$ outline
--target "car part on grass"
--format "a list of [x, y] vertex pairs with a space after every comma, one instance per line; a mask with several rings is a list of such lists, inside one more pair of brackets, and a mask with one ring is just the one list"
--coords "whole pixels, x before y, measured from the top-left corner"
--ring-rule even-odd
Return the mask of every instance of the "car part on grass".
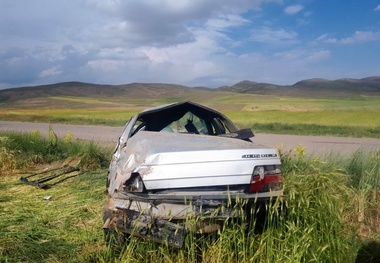
[[[62, 182], [68, 179], [76, 176], [80, 174], [80, 169], [76, 167], [66, 165], [64, 166], [50, 169], [24, 177], [21, 177], [20, 180], [25, 183], [29, 185], [35, 186], [42, 189], [45, 189]], [[32, 178], [33, 177], [32, 181], [30, 178]]]
[[[135, 210], [124, 209], [111, 216], [107, 217], [106, 221], [103, 226], [103, 229], [110, 230], [110, 226], [116, 226], [116, 229], [121, 233], [113, 233], [118, 245], [123, 245], [122, 240], [127, 240], [127, 235], [132, 235], [145, 238], [160, 243], [167, 244], [173, 247], [182, 247], [186, 235], [186, 231], [184, 227], [171, 222], [167, 220], [157, 219], [150, 216], [141, 214]], [[109, 234], [109, 231], [104, 233]]]
[[259, 145], [250, 140], [254, 135], [250, 129], [241, 130], [224, 115], [210, 108], [191, 102], [180, 102], [145, 110], [130, 119], [126, 125], [119, 139], [109, 167], [106, 186], [108, 198], [103, 211], [103, 228], [106, 233], [119, 233], [123, 235], [133, 235], [175, 247], [182, 247], [187, 232], [206, 233], [218, 230], [228, 218], [241, 218], [247, 215], [250, 220], [254, 220], [256, 208], [274, 201], [283, 195], [282, 188], [281, 162], [276, 149]]

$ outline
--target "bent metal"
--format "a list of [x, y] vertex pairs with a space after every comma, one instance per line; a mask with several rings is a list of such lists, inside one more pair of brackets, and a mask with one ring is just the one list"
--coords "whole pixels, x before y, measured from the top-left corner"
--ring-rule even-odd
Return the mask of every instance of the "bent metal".
[[145, 110], [131, 118], [127, 123], [119, 139], [109, 167], [107, 179], [107, 200], [103, 210], [103, 228], [108, 241], [113, 235], [119, 240], [127, 241], [130, 235], [136, 236], [177, 247], [181, 247], [188, 232], [208, 233], [219, 230], [227, 218], [240, 217], [244, 214], [252, 221], [255, 215], [251, 210], [283, 196], [282, 186], [281, 161], [275, 149], [256, 144], [253, 139], [254, 135], [250, 129], [240, 129], [223, 114], [215, 110], [193, 102], [180, 102], [152, 108]]

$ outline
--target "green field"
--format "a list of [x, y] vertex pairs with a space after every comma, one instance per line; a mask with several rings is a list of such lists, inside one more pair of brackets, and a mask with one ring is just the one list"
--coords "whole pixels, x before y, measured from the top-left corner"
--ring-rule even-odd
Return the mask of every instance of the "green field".
[[321, 98], [303, 98], [231, 93], [210, 93], [197, 99], [191, 96], [148, 99], [102, 98], [62, 97], [49, 97], [51, 107], [41, 106], [28, 108], [26, 104], [16, 108], [1, 108], [0, 117], [3, 120], [60, 123], [86, 124], [119, 126], [123, 126], [130, 117], [143, 109], [150, 107], [188, 99], [204, 104], [224, 113], [242, 128], [251, 128], [256, 132], [271, 133], [327, 135], [380, 138], [380, 97], [376, 96], [339, 97]]

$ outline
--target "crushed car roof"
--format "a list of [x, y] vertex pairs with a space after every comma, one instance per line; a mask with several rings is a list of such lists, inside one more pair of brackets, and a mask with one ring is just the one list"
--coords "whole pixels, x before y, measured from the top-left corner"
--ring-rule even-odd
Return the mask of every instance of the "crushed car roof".
[[148, 130], [157, 131], [166, 126], [173, 121], [178, 119], [182, 116], [187, 112], [190, 112], [199, 117], [203, 119], [208, 119], [219, 118], [228, 121], [228, 125], [230, 130], [238, 130], [238, 128], [224, 115], [217, 111], [213, 109], [190, 101], [180, 102], [165, 105], [157, 107], [150, 108], [143, 111], [139, 114], [137, 119], [140, 121], [149, 123]]

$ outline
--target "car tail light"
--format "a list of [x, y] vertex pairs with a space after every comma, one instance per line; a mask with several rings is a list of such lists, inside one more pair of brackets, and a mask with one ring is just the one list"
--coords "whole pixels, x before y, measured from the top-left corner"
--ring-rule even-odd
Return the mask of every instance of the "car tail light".
[[280, 165], [266, 165], [262, 166], [256, 166], [254, 169], [248, 191], [250, 193], [258, 192], [262, 192], [277, 191], [282, 189], [282, 176], [280, 168]]
[[144, 186], [141, 176], [137, 174], [133, 174], [130, 179], [125, 182], [124, 186], [124, 190], [128, 192], [143, 192], [144, 190]]

